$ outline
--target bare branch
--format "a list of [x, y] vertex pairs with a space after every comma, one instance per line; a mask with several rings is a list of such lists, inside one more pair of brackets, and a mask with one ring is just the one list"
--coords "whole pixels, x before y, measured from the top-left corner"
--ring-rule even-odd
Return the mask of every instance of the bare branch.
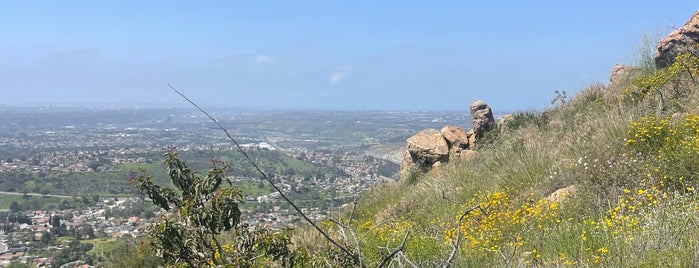
[[474, 210], [479, 209], [485, 215], [487, 215], [484, 210], [480, 205], [479, 205], [472, 207], [464, 211], [460, 217], [457, 224], [458, 225], [456, 235], [456, 241], [452, 244], [453, 248], [448, 258], [444, 264], [443, 263], [442, 267], [447, 268], [451, 266], [451, 262], [452, 262], [458, 250], [459, 244], [460, 244], [461, 234], [461, 228], [464, 217], [471, 213]]
[[348, 239], [345, 233], [344, 229], [349, 228], [340, 222], [336, 220], [331, 218], [330, 221], [336, 224], [339, 228], [340, 235], [341, 235], [344, 240], [348, 240]]
[[351, 225], [351, 222], [353, 218], [353, 216], [355, 212], [357, 204], [356, 195], [354, 200], [352, 209], [349, 216], [348, 217], [347, 224], [348, 226]]
[[345, 229], [347, 229], [352, 237], [355, 245], [355, 250], [356, 250], [359, 263], [358, 263], [360, 267], [364, 267], [363, 258], [361, 252], [360, 243], [355, 233], [352, 228], [348, 225], [343, 224], [340, 222], [336, 220], [332, 219], [329, 220], [334, 223], [339, 227], [340, 233], [345, 241], [349, 240], [346, 234], [345, 233]]
[[418, 266], [408, 259], [404, 252], [400, 251], [397, 255], [401, 257], [402, 257], [403, 260], [412, 267], [414, 268], [418, 268], [420, 266]]
[[214, 123], [218, 126], [218, 128], [224, 132], [227, 138], [233, 142], [239, 152], [243, 155], [247, 162], [251, 164], [264, 180], [268, 182], [292, 208], [298, 212], [306, 222], [307, 222], [315, 229], [323, 235], [325, 239], [337, 247], [346, 254], [354, 259], [356, 263], [360, 263], [360, 259], [357, 255], [353, 253], [330, 237], [330, 236], [311, 220], [308, 216], [304, 214], [300, 208], [286, 196], [283, 192], [268, 176], [259, 166], [258, 164], [251, 159], [249, 155], [245, 152], [237, 141], [232, 136], [229, 132], [220, 122], [189, 98], [169, 83], [168, 86], [175, 92], [209, 118]]
[[409, 234], [410, 233], [410, 229], [408, 229], [400, 245], [396, 248], [389, 254], [383, 259], [383, 261], [376, 267], [379, 268], [384, 267], [385, 264], [390, 260], [399, 252], [403, 251], [403, 250]]
[[512, 235], [512, 237], [514, 240], [514, 244], [512, 252], [509, 258], [506, 260], [505, 265], [507, 267], [509, 267], [509, 265], [514, 258], [517, 252], [519, 244], [519, 240], [516, 236]]
[[360, 266], [364, 266], [362, 253], [361, 250], [360, 243], [356, 235], [356, 234], [352, 228], [350, 228], [353, 217], [357, 206], [357, 201], [355, 196], [355, 200], [354, 200], [352, 209], [349, 216], [348, 217], [347, 224], [346, 226], [350, 233], [354, 241], [355, 245], [355, 249], [357, 253], [357, 258], [358, 256]]

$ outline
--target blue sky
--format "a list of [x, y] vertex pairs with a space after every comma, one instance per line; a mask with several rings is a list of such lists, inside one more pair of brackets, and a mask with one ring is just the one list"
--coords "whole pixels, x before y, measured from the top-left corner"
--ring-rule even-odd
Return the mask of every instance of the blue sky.
[[631, 63], [644, 35], [659, 37], [684, 24], [699, 6], [689, 1], [661, 4], [656, 1], [508, 1], [409, 1], [45, 1], [2, 1], [0, 9], [0, 104], [9, 105], [103, 106], [120, 105], [184, 106], [184, 102], [167, 88], [168, 81], [201, 104], [210, 107], [250, 107], [283, 109], [464, 110], [473, 99], [483, 99], [496, 110], [526, 110], [546, 107], [554, 96], [554, 90], [565, 90], [571, 94], [595, 82], [605, 82], [614, 63]]

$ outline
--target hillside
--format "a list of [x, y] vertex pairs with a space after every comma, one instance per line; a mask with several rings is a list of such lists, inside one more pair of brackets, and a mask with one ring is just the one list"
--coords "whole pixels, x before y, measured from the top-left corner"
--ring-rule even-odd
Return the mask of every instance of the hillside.
[[[674, 54], [655, 56], [656, 44], [641, 49], [642, 55], [634, 67], [616, 65], [610, 85], [594, 85], [582, 90], [572, 99], [556, 95], [552, 107], [544, 111], [520, 112], [481, 139], [475, 155], [443, 165], [426, 173], [413, 174], [414, 179], [380, 185], [364, 193], [354, 208], [351, 204], [336, 220], [343, 223], [325, 222], [324, 226], [350, 249], [360, 248], [362, 259], [368, 267], [377, 266], [383, 258], [403, 243], [405, 247], [392, 259], [389, 266], [520, 267], [582, 266], [607, 267], [690, 267], [699, 263], [699, 210], [697, 188], [699, 181], [699, 63], [696, 52], [697, 43], [690, 33], [697, 29], [696, 14], [686, 26], [674, 32], [656, 47]], [[303, 231], [296, 236], [296, 247], [313, 253], [321, 263], [343, 262], [331, 247], [310, 231]]]
[[[473, 116], [473, 131], [450, 129], [467, 137], [468, 143], [459, 143], [453, 152], [445, 130], [429, 129], [421, 132], [442, 143], [441, 149], [426, 147], [428, 151], [441, 151], [440, 156], [428, 164], [405, 170], [399, 182], [386, 182], [365, 190], [355, 202], [346, 205], [330, 219], [304, 219], [308, 222], [320, 221], [317, 226], [297, 225], [294, 230], [252, 229], [240, 223], [242, 216], [237, 206], [242, 202], [238, 187], [221, 189], [215, 174], [225, 174], [225, 167], [210, 171], [212, 178], [203, 179], [193, 175], [176, 154], [170, 154], [170, 160], [178, 163], [169, 169], [169, 175], [182, 192], [180, 196], [151, 183], [151, 177], [138, 177], [138, 187], [165, 209], [176, 206], [172, 213], [160, 218], [140, 248], [127, 247], [116, 252], [112, 261], [119, 267], [146, 267], [162, 263], [182, 267], [267, 267], [290, 266], [313, 267], [692, 267], [699, 263], [699, 78], [699, 10], [686, 24], [657, 43], [646, 43], [640, 50], [640, 56], [633, 66], [614, 65], [609, 84], [588, 86], [571, 99], [557, 90], [549, 110], [517, 112], [501, 122], [481, 121]], [[489, 107], [479, 101], [469, 108], [474, 115], [474, 107], [493, 118]], [[158, 252], [163, 259], [152, 262], [152, 251]], [[406, 146], [412, 160], [411, 145], [417, 144], [409, 138]], [[262, 174], [268, 183], [274, 182]]]

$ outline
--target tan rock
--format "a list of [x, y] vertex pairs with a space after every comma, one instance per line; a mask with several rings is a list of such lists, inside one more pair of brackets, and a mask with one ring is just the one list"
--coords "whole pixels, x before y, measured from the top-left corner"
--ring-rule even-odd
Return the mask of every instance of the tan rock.
[[452, 160], [453, 157], [458, 157], [458, 156], [461, 152], [461, 151], [465, 149], [463, 149], [456, 146], [452, 146], [450, 147], [449, 156], [449, 160]]
[[608, 88], [617, 88], [627, 83], [634, 75], [636, 73], [640, 71], [640, 68], [637, 66], [631, 66], [615, 64], [610, 75], [610, 80]]
[[510, 120], [513, 120], [514, 116], [513, 114], [505, 114], [497, 123], [497, 127], [500, 128], [504, 127]]
[[473, 129], [467, 131], [467, 135], [469, 138], [469, 148], [474, 148], [474, 147], [476, 143], [476, 136]]
[[672, 32], [658, 43], [655, 55], [655, 63], [657, 68], [664, 68], [670, 66], [673, 62], [675, 57], [680, 53], [686, 51], [696, 51], [699, 40], [699, 10], [694, 13], [694, 14], [683, 26], [677, 29]]
[[545, 199], [551, 202], [559, 202], [569, 197], [574, 195], [576, 191], [576, 189], [575, 185], [571, 185], [557, 190], [552, 193], [547, 197]]
[[412, 136], [407, 139], [407, 150], [414, 163], [421, 168], [430, 168], [434, 163], [448, 160], [449, 151], [449, 147], [447, 142], [439, 130], [433, 129], [425, 129]]
[[491, 109], [487, 104], [479, 100], [475, 100], [469, 107], [473, 121], [474, 128], [468, 131], [456, 126], [444, 126], [441, 130], [431, 129], [425, 129], [410, 137], [406, 140], [407, 148], [403, 156], [400, 171], [401, 175], [410, 174], [405, 172], [417, 168], [423, 171], [434, 169], [451, 160], [457, 158], [464, 158], [473, 157], [474, 153], [475, 143], [479, 136], [495, 127], [495, 120]]
[[405, 151], [402, 162], [401, 163], [400, 169], [401, 173], [404, 171], [406, 171], [414, 167], [415, 165], [414, 161], [413, 160], [409, 151]]
[[491, 108], [484, 102], [480, 100], [475, 100], [470, 106], [470, 111], [472, 119], [472, 123], [473, 131], [476, 137], [476, 138], [480, 138], [484, 132], [493, 129], [495, 125], [495, 120]]
[[463, 159], [471, 159], [476, 156], [477, 152], [478, 151], [470, 150], [461, 150], [458, 155], [458, 158]]
[[455, 126], [451, 126], [447, 125], [442, 128], [440, 132], [447, 141], [452, 148], [468, 148], [469, 140], [467, 133], [463, 128]]

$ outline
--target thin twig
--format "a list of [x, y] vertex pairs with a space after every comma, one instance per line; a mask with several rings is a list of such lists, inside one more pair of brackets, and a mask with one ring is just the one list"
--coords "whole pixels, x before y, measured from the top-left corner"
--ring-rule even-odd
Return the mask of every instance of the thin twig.
[[360, 243], [356, 235], [356, 234], [352, 228], [350, 228], [353, 217], [357, 206], [357, 201], [355, 196], [355, 200], [354, 200], [352, 209], [348, 218], [346, 226], [350, 233], [353, 239], [355, 244], [355, 248], [357, 256], [358, 257], [360, 266], [362, 267], [364, 266], [362, 253], [361, 250]]
[[361, 263], [359, 257], [337, 242], [333, 239], [324, 231], [302, 212], [300, 208], [286, 196], [283, 192], [268, 176], [250, 157], [242, 148], [238, 142], [232, 136], [226, 128], [217, 120], [193, 101], [169, 83], [168, 86], [175, 92], [209, 118], [213, 122], [225, 133], [226, 137], [234, 143], [237, 149], [262, 177], [264, 179], [279, 193], [281, 197], [297, 211], [302, 217], [308, 223], [315, 229], [323, 235], [326, 240], [330, 242], [341, 250], [346, 254], [352, 257], [357, 263]]
[[519, 244], [519, 240], [516, 236], [512, 235], [512, 239], [513, 238], [515, 243], [513, 248], [512, 253], [508, 259], [506, 260], [505, 267], [509, 267], [509, 265], [512, 261], [517, 252]]
[[345, 229], [347, 229], [352, 237], [355, 245], [355, 249], [357, 253], [357, 256], [359, 260], [359, 265], [360, 267], [364, 267], [363, 258], [361, 252], [360, 243], [355, 233], [352, 228], [348, 225], [343, 224], [339, 221], [332, 219], [329, 220], [334, 223], [339, 227], [340, 233], [345, 241], [349, 240], [346, 234], [345, 233]]
[[390, 260], [399, 252], [403, 251], [403, 250], [409, 234], [410, 233], [410, 229], [408, 229], [400, 245], [396, 248], [388, 255], [383, 259], [383, 261], [376, 267], [379, 268], [384, 267], [385, 264]]
[[473, 210], [478, 209], [483, 213], [485, 214], [485, 211], [480, 207], [482, 206], [479, 205], [472, 207], [464, 211], [460, 217], [457, 224], [458, 224], [456, 235], [456, 241], [452, 244], [453, 248], [448, 258], [445, 263], [442, 267], [446, 268], [450, 266], [458, 250], [458, 249], [460, 242], [461, 234], [460, 236], [461, 230], [462, 222], [465, 216], [466, 216], [472, 212]]
[[340, 222], [332, 218], [328, 220], [338, 225], [340, 234], [344, 240], [348, 240], [348, 239], [344, 231], [345, 228], [349, 228]]
[[397, 255], [403, 258], [403, 260], [407, 262], [407, 263], [411, 265], [410, 266], [414, 268], [418, 268], [420, 266], [418, 266], [411, 261], [407, 257], [403, 251], [402, 251], [397, 254]]
[[347, 226], [351, 225], [351, 222], [356, 209], [357, 203], [356, 196], [354, 201], [352, 209], [348, 217], [347, 224]]

